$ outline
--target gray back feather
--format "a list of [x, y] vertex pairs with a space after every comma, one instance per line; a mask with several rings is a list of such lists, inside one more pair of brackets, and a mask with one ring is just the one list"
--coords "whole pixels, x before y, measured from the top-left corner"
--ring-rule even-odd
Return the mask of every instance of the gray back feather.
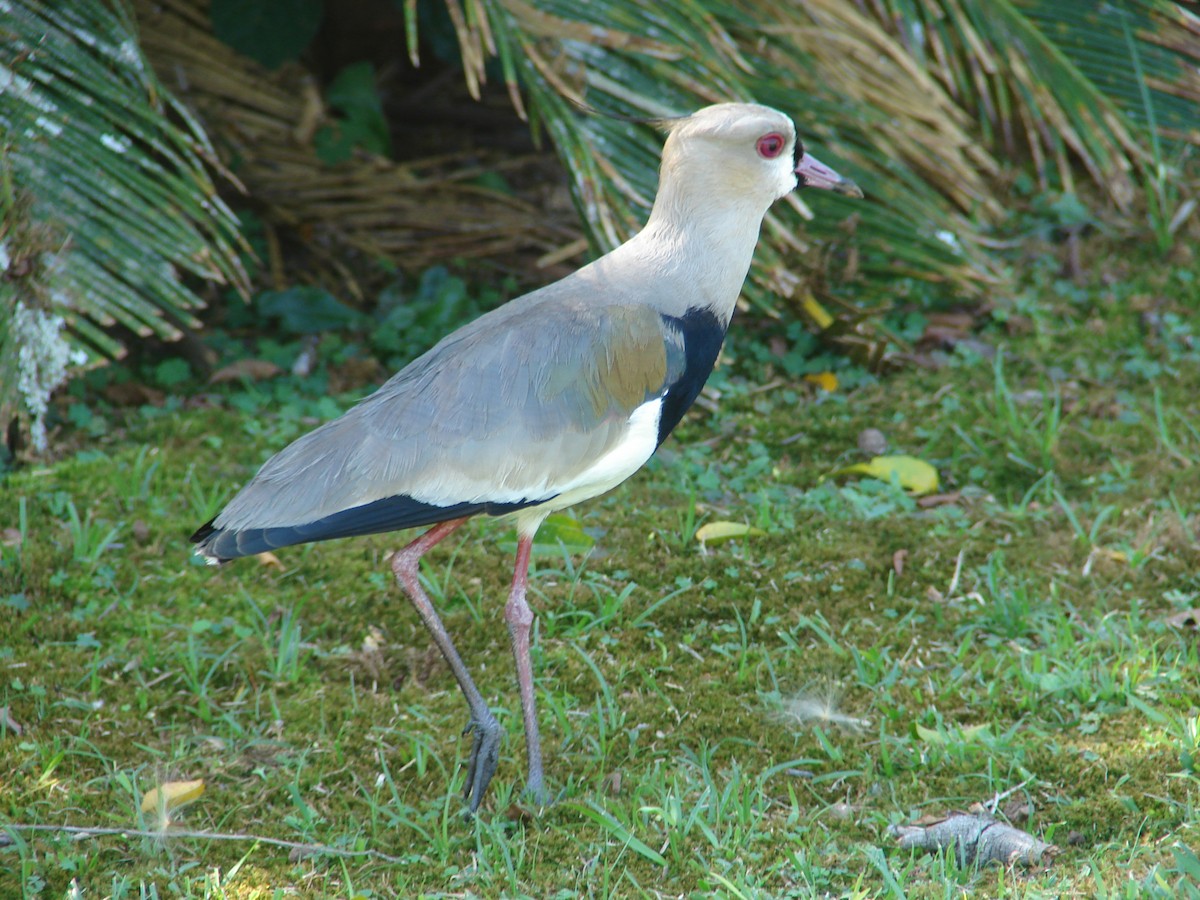
[[632, 410], [661, 394], [684, 370], [682, 338], [647, 306], [562, 297], [562, 281], [505, 305], [453, 333], [346, 413], [301, 438], [271, 458], [216, 519], [215, 526], [232, 530], [297, 525], [383, 498], [400, 495], [439, 505], [490, 500], [499, 502], [547, 498], [621, 441]]

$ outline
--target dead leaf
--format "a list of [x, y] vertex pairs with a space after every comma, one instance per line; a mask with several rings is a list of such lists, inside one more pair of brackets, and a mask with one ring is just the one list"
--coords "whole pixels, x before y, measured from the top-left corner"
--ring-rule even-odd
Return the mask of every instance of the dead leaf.
[[284, 570], [285, 566], [273, 552], [267, 551], [255, 555], [260, 565], [280, 570]]
[[436, 673], [445, 665], [444, 658], [435, 645], [431, 643], [420, 653], [413, 652], [409, 667], [418, 685], [425, 688]]
[[608, 795], [616, 797], [622, 794], [623, 777], [620, 769], [607, 774], [602, 781], [603, 788]]
[[217, 370], [212, 374], [209, 380], [209, 384], [217, 384], [235, 381], [259, 381], [275, 377], [281, 373], [282, 369], [276, 364], [266, 360], [254, 359], [240, 359]]
[[526, 809], [516, 803], [511, 803], [506, 810], [504, 814], [505, 818], [513, 822], [525, 823], [526, 824], [533, 822], [536, 818], [533, 813]]
[[1033, 804], [1027, 799], [1023, 797], [1013, 797], [1002, 807], [1001, 811], [1008, 822], [1014, 825], [1019, 825], [1028, 821], [1035, 811]]
[[866, 462], [853, 464], [834, 471], [828, 477], [837, 477], [849, 475], [864, 475], [883, 481], [895, 481], [904, 489], [918, 495], [930, 494], [937, 490], [939, 484], [937, 470], [929, 463], [918, 458], [906, 455], [878, 456]]
[[144, 795], [140, 810], [147, 813], [159, 811], [168, 812], [179, 808], [198, 799], [205, 792], [205, 784], [203, 780], [194, 780], [190, 781], [170, 781], [152, 789]]
[[102, 390], [102, 394], [112, 403], [117, 406], [162, 406], [166, 398], [165, 392], [135, 381], [109, 384]]
[[926, 813], [921, 816], [911, 824], [922, 828], [940, 824], [955, 815], [960, 815], [960, 813], [950, 812], [952, 813]]
[[23, 726], [16, 720], [12, 716], [8, 706], [4, 706], [0, 708], [0, 732], [7, 730], [19, 737], [23, 732]]
[[1007, 317], [1004, 324], [1006, 332], [1010, 335], [1014, 336], [1031, 334], [1034, 330], [1034, 324], [1031, 318], [1023, 315], [1010, 313]]
[[918, 498], [917, 503], [918, 507], [925, 509], [946, 505], [952, 505], [958, 502], [962, 496], [960, 491], [954, 491], [948, 493], [932, 494]]
[[962, 333], [970, 331], [975, 325], [978, 316], [973, 312], [965, 311], [935, 311], [927, 314], [926, 321], [930, 324], [949, 329]]
[[19, 547], [22, 542], [22, 535], [19, 529], [11, 527], [5, 527], [0, 533], [0, 544], [11, 547]]
[[999, 821], [987, 817], [959, 814], [951, 814], [935, 822], [889, 826], [888, 833], [904, 848], [915, 848], [933, 851], [953, 849], [961, 866], [977, 863], [998, 862], [1007, 866], [1018, 864], [1029, 865], [1052, 862], [1060, 849], [1042, 841], [1028, 833]]
[[766, 532], [761, 529], [741, 523], [725, 521], [718, 521], [704, 524], [695, 532], [695, 539], [702, 544], [715, 543], [735, 538], [766, 535]]
[[824, 811], [833, 819], [841, 821], [852, 821], [862, 807], [843, 801], [832, 804]]
[[892, 567], [897, 577], [903, 576], [905, 562], [909, 554], [908, 549], [899, 549], [893, 553], [892, 563]]
[[[391, 374], [375, 358], [351, 357], [330, 370], [330, 391], [338, 393], [359, 389], [365, 386], [377, 384]], [[315, 360], [309, 366], [309, 372], [315, 366]], [[292, 374], [301, 374], [294, 370]]]
[[369, 625], [367, 635], [362, 642], [362, 651], [365, 653], [380, 653], [386, 644], [386, 639], [381, 629], [375, 625]]
[[974, 314], [966, 312], [934, 312], [928, 314], [925, 329], [916, 344], [924, 348], [950, 349], [967, 338], [976, 325], [976, 318]]
[[347, 661], [352, 665], [360, 666], [366, 673], [370, 681], [378, 684], [390, 681], [394, 686], [397, 676], [402, 684], [406, 673], [394, 676], [390, 673], [386, 651], [387, 647], [386, 637], [380, 628], [375, 625], [369, 625], [367, 634], [363, 639], [360, 650], [349, 654]]
[[1169, 626], [1181, 629], [1185, 629], [1196, 630], [1200, 629], [1200, 608], [1191, 608], [1173, 614], [1169, 616], [1164, 620]]

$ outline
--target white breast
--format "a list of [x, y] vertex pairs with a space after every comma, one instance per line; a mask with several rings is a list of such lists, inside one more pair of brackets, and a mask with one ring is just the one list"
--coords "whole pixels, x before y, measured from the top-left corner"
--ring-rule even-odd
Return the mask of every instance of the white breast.
[[627, 479], [645, 464], [655, 451], [658, 441], [658, 429], [663, 400], [661, 396], [636, 408], [628, 419], [626, 434], [618, 444], [570, 481], [562, 485], [554, 498], [541, 505], [522, 510], [516, 514], [518, 531], [524, 534], [531, 534], [549, 514], [609, 491]]

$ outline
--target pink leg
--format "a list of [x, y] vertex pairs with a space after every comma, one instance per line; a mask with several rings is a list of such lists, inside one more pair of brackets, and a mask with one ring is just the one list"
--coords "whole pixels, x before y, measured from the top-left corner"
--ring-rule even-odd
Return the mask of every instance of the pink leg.
[[511, 592], [505, 608], [505, 618], [508, 625], [517, 672], [528, 759], [528, 774], [526, 792], [536, 801], [543, 804], [547, 802], [544, 786], [542, 758], [530, 652], [530, 632], [534, 617], [526, 599], [527, 577], [532, 545], [532, 535], [519, 535]]
[[422, 555], [465, 523], [468, 519], [460, 518], [438, 524], [391, 557], [392, 569], [402, 589], [413, 604], [456, 679], [469, 707], [470, 719], [465, 731], [474, 733], [464, 794], [472, 814], [476, 811], [498, 764], [500, 746], [504, 732], [482, 697], [431, 602], [421, 586], [419, 579], [419, 562]]

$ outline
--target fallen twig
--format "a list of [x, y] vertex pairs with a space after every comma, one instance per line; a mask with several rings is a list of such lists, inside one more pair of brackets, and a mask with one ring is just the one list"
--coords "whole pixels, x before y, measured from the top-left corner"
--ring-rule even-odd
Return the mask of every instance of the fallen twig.
[[[253, 842], [274, 845], [307, 854], [325, 854], [344, 858], [357, 857], [367, 857], [391, 863], [401, 863], [402, 859], [372, 849], [353, 851], [323, 845], [302, 843], [258, 835], [175, 829], [152, 831], [124, 828], [8, 823], [0, 825], [0, 832], [55, 832], [75, 835], [80, 838], [99, 836], [114, 836], [141, 837], [154, 839], [171, 838], [193, 838], [198, 839]], [[0, 833], [0, 845], [9, 842]]]
[[984, 805], [991, 814], [995, 814], [1001, 801], [1021, 790], [1028, 784], [1031, 779], [1026, 780], [1015, 786], [1005, 791], [996, 793], [991, 800]]

